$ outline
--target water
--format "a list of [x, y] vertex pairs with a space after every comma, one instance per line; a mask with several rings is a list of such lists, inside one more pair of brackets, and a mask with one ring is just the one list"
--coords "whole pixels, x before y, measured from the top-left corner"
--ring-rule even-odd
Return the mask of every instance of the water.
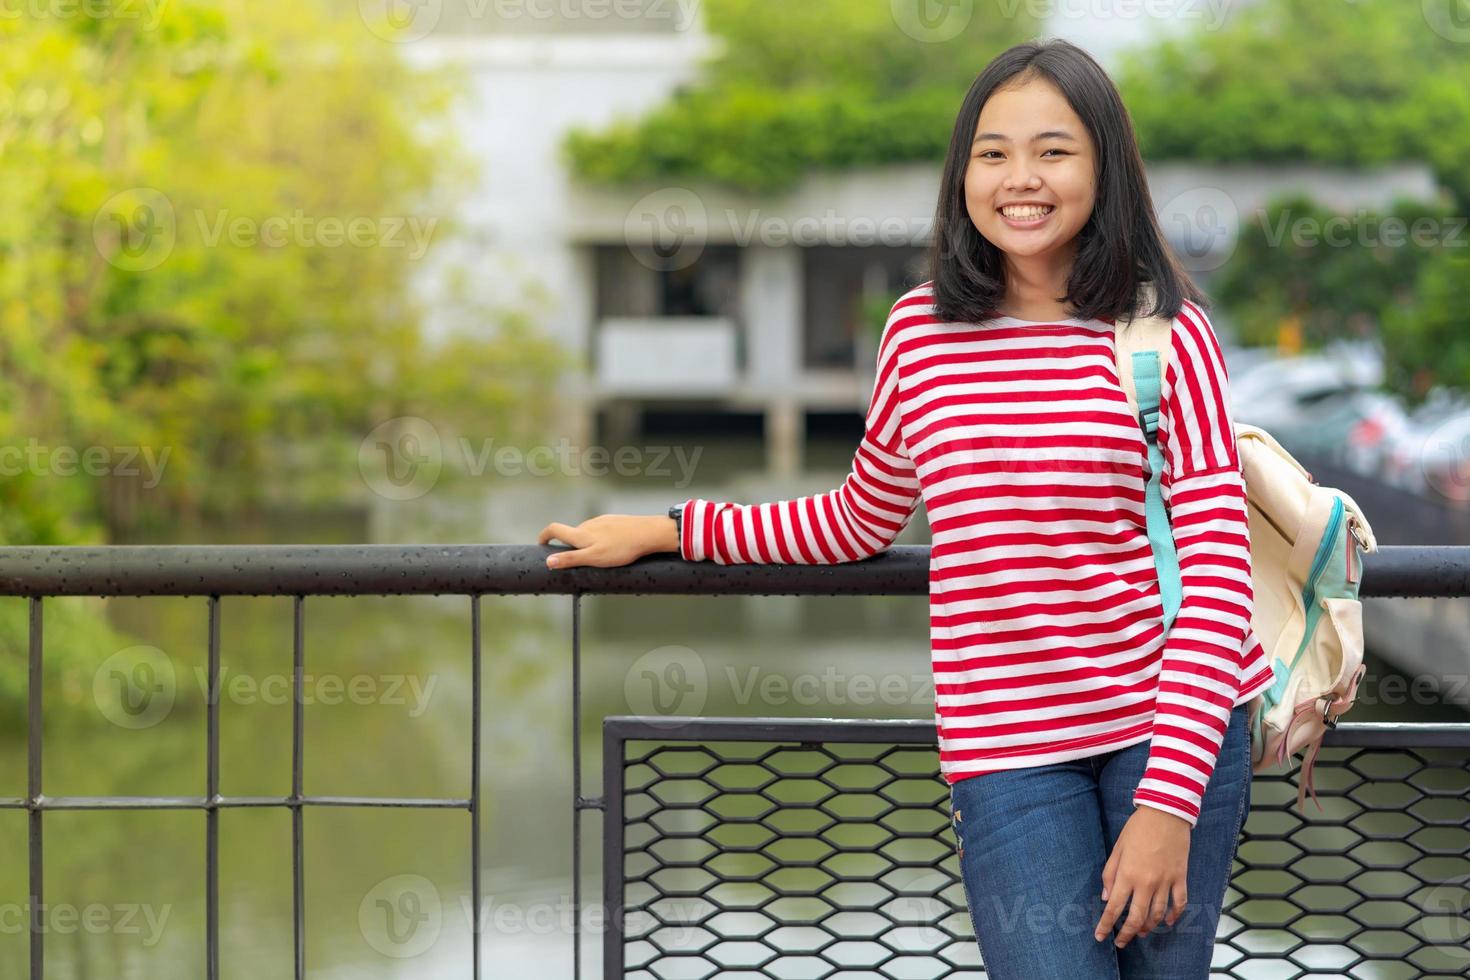
[[[640, 678], [675, 661], [704, 673], [680, 714], [933, 718], [924, 597], [827, 598], [594, 596], [583, 599], [583, 793], [600, 795], [600, 725], [605, 715], [654, 712]], [[570, 976], [572, 812], [569, 597], [483, 597], [483, 902], [485, 976]], [[462, 797], [469, 793], [469, 599], [430, 597], [315, 597], [305, 600], [306, 674], [304, 785], [308, 795]], [[307, 975], [368, 980], [469, 977], [469, 817], [460, 810], [312, 808], [305, 815]], [[53, 813], [45, 817], [47, 976], [56, 980], [196, 980], [204, 962], [204, 817], [201, 812]], [[813, 476], [785, 486], [746, 476], [759, 461], [759, 443], [705, 441], [696, 484], [684, 488], [653, 478], [501, 480], [486, 489], [380, 504], [369, 516], [195, 530], [180, 539], [202, 544], [237, 541], [528, 542], [551, 520], [573, 523], [599, 512], [657, 513], [690, 495], [753, 502], [838, 486], [853, 442], [839, 439], [812, 449]], [[44, 786], [48, 795], [203, 795], [207, 602], [201, 598], [96, 599], [113, 624], [159, 651], [169, 704], [108, 718], [92, 695], [95, 676], [75, 676], [47, 688]], [[226, 796], [287, 795], [291, 788], [291, 598], [222, 598], [222, 789]], [[230, 809], [220, 816], [222, 976], [291, 976], [293, 961], [290, 815], [285, 809]], [[26, 977], [26, 817], [18, 811], [0, 813], [0, 980]], [[25, 794], [25, 742], [14, 734], [0, 738], [0, 797]], [[598, 899], [601, 817], [583, 819], [583, 904]], [[600, 968], [600, 921], [594, 911], [584, 911], [583, 969], [589, 977]], [[1355, 713], [1354, 721], [1396, 717], [1386, 704]], [[926, 541], [922, 512], [901, 542]]]

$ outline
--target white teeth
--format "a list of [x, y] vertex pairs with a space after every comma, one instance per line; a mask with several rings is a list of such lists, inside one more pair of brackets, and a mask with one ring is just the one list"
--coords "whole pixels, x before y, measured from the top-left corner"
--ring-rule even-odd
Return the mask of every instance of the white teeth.
[[1008, 217], [1019, 220], [1035, 219], [1048, 213], [1054, 208], [1035, 206], [1022, 206], [1018, 207], [1007, 207], [1002, 209], [1002, 213]]

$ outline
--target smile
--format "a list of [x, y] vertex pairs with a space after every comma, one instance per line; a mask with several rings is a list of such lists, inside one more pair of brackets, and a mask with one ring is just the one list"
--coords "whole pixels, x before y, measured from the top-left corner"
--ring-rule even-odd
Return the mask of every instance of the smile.
[[1007, 225], [1018, 229], [1041, 228], [1056, 210], [1054, 204], [1021, 204], [1015, 207], [998, 207], [995, 211]]
[[[997, 212], [1008, 226], [1021, 230], [1038, 228], [1045, 224], [1056, 210], [1054, 206], [1043, 209], [1037, 206], [1024, 206], [1016, 208], [998, 209]], [[1011, 211], [1012, 215], [1005, 212]]]

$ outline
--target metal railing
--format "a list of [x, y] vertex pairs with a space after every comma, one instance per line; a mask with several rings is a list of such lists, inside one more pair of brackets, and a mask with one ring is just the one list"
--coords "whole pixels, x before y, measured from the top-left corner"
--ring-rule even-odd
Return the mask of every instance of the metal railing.
[[[849, 969], [887, 978], [983, 976], [954, 851], [947, 785], [938, 779], [933, 722], [739, 719], [673, 719], [629, 716], [604, 720], [604, 765], [609, 829], [603, 875], [610, 930], [604, 935], [604, 977], [645, 979], [717, 976], [837, 976]], [[1221, 915], [1213, 975], [1248, 980], [1309, 975], [1366, 977], [1465, 976], [1470, 964], [1470, 725], [1341, 724], [1327, 734], [1314, 772], [1323, 813], [1297, 811], [1293, 772], [1258, 775]], [[1025, 913], [1056, 913], [1062, 912], [1033, 903]]]
[[[861, 562], [832, 565], [723, 565], [652, 556], [625, 568], [549, 570], [543, 561], [553, 548], [509, 545], [407, 546], [374, 545], [258, 546], [0, 547], [0, 595], [29, 597], [27, 796], [0, 800], [0, 807], [28, 811], [30, 977], [44, 977], [43, 921], [44, 815], [59, 810], [190, 809], [205, 813], [206, 861], [205, 970], [207, 980], [219, 978], [219, 810], [236, 807], [286, 807], [292, 814], [294, 976], [306, 976], [303, 813], [313, 807], [459, 808], [467, 812], [472, 909], [480, 909], [481, 596], [560, 593], [572, 596], [572, 863], [574, 976], [581, 977], [580, 910], [581, 814], [603, 810], [603, 888], [609, 927], [603, 935], [604, 976], [625, 977], [628, 945], [650, 943], [649, 935], [625, 929], [628, 910], [655, 911], [649, 902], [627, 901], [627, 890], [652, 880], [659, 870], [629, 869], [630, 860], [659, 859], [658, 840], [706, 840], [733, 854], [773, 861], [766, 845], [712, 842], [709, 829], [671, 833], [629, 805], [646, 787], [627, 781], [636, 766], [660, 776], [653, 753], [627, 755], [637, 741], [696, 742], [675, 751], [718, 752], [717, 741], [768, 745], [751, 765], [766, 768], [787, 743], [836, 761], [835, 745], [864, 746], [879, 754], [861, 763], [918, 793], [911, 801], [886, 798], [893, 812], [861, 813], [841, 822], [847, 829], [881, 826], [894, 813], [938, 816], [946, 827], [936, 761], [912, 756], [934, 751], [933, 722], [867, 721], [685, 720], [676, 729], [660, 718], [612, 718], [605, 720], [604, 796], [584, 796], [581, 765], [581, 596], [586, 594], [925, 595], [928, 588], [929, 548], [901, 545]], [[471, 765], [464, 798], [328, 797], [306, 793], [302, 699], [305, 601], [309, 596], [451, 594], [467, 596], [471, 623], [466, 648], [472, 662]], [[201, 596], [208, 602], [207, 768], [203, 794], [197, 797], [47, 797], [42, 786], [42, 645], [44, 598], [62, 596]], [[292, 791], [284, 797], [221, 796], [219, 752], [220, 597], [233, 595], [294, 596]], [[1426, 799], [1466, 802], [1467, 791], [1412, 783], [1436, 750], [1457, 752], [1461, 771], [1470, 745], [1470, 725], [1343, 724], [1329, 734], [1318, 770], [1360, 767], [1364, 751], [1393, 748], [1418, 761], [1420, 770], [1383, 779], [1359, 772], [1360, 782], [1338, 788], [1319, 776], [1328, 793], [1349, 802], [1365, 783], [1408, 784]], [[1470, 547], [1384, 547], [1364, 562], [1362, 596], [1470, 596]], [[1289, 842], [1295, 829], [1265, 827], [1263, 819], [1288, 806], [1255, 805], [1240, 859], [1246, 871], [1271, 868], [1272, 862], [1248, 857], [1248, 844], [1279, 839]], [[723, 884], [749, 885], [752, 875], [708, 871], [709, 857], [666, 861], [675, 872], [703, 869], [712, 882], [676, 897], [706, 898]], [[1309, 911], [1293, 898], [1300, 889], [1276, 890], [1298, 912], [1273, 927], [1301, 941], [1276, 955], [1290, 957], [1309, 940], [1296, 924]], [[765, 931], [745, 947], [756, 968], [782, 952]], [[1470, 834], [1470, 818], [1450, 812], [1416, 820], [1426, 826]], [[724, 939], [708, 926], [719, 910], [685, 925], [710, 933], [710, 941], [683, 952], [703, 959]], [[1355, 828], [1356, 815], [1341, 813], [1335, 823], [1367, 839], [1404, 841], [1413, 835]], [[893, 957], [909, 955], [880, 943], [868, 947], [869, 969], [884, 969]], [[959, 882], [943, 853], [900, 867], [920, 867]], [[481, 977], [482, 916], [475, 914], [471, 931], [473, 976]], [[708, 813], [735, 827], [751, 824], [750, 814], [719, 814], [700, 801], [681, 809]], [[964, 899], [942, 885], [925, 894], [962, 913]], [[893, 833], [906, 847], [938, 836], [921, 826]], [[1456, 857], [1454, 838], [1444, 844], [1412, 845], [1419, 854]], [[882, 855], [872, 840], [835, 849], [845, 855]], [[873, 873], [840, 872], [828, 875], [840, 884], [869, 884]], [[835, 942], [843, 936], [804, 915], [791, 916], [796, 927], [817, 926]], [[661, 835], [627, 846], [628, 828], [652, 828]], [[812, 869], [811, 855], [775, 861], [775, 868]], [[824, 804], [782, 801], [781, 810], [819, 812]], [[836, 793], [856, 792], [808, 772], [805, 778]], [[882, 753], [907, 755], [908, 768], [898, 772]], [[1349, 852], [1340, 841], [1322, 847], [1323, 855]], [[771, 900], [810, 896], [794, 886]], [[1393, 812], [1385, 805], [1354, 803], [1365, 812]], [[752, 783], [743, 787], [749, 799], [769, 799]], [[1339, 761], [1332, 754], [1336, 749], [1361, 750]], [[1275, 892], [1252, 887], [1250, 902]], [[639, 976], [660, 976], [641, 960]], [[841, 913], [865, 907], [844, 899]], [[1307, 884], [1324, 877], [1294, 871]], [[1361, 885], [1347, 890], [1365, 898]]]

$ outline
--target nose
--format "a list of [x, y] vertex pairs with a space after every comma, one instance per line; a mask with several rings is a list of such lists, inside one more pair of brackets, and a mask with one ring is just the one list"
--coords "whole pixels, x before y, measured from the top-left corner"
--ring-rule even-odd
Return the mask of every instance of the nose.
[[1006, 176], [1006, 186], [1008, 190], [1039, 186], [1039, 180], [1035, 171], [1030, 162], [1026, 159], [1024, 154], [1019, 154], [1013, 157], [1011, 165]]

